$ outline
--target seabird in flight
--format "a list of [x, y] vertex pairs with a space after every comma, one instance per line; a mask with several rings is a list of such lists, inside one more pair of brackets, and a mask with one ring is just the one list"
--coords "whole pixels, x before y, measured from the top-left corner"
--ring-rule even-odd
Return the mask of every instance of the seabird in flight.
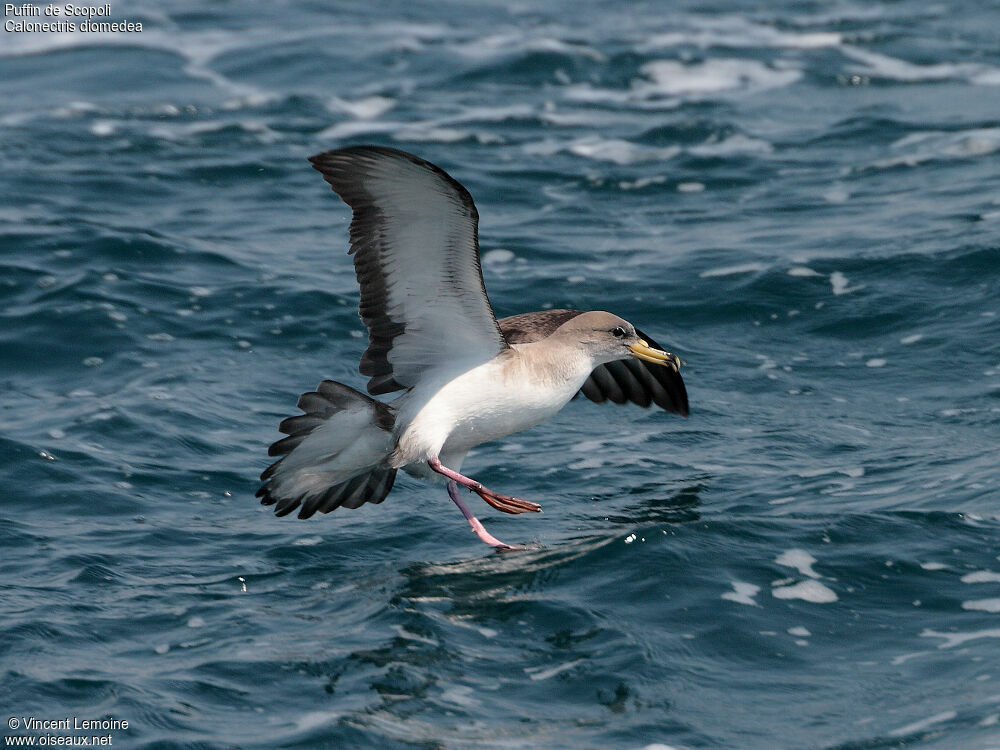
[[[537, 425], [555, 414], [579, 392], [595, 402], [652, 404], [686, 417], [689, 405], [677, 358], [625, 320], [606, 311], [549, 310], [496, 319], [484, 287], [478, 249], [478, 214], [470, 193], [439, 167], [403, 151], [377, 146], [354, 146], [320, 153], [309, 160], [353, 211], [349, 240], [360, 290], [360, 315], [369, 332], [369, 344], [360, 361], [360, 373], [369, 377], [368, 395], [328, 379], [297, 401], [303, 414], [283, 420], [278, 429], [287, 435], [270, 446], [269, 455], [282, 457], [263, 472], [258, 496], [281, 517], [299, 509], [298, 518], [385, 500], [400, 469], [416, 477], [445, 479], [449, 495], [482, 541], [498, 549], [510, 548], [488, 533], [461, 498], [459, 486], [468, 488], [496, 509], [508, 513], [539, 512], [537, 503], [498, 493], [459, 472], [466, 453], [475, 446]], [[399, 393], [389, 402], [370, 397]]]

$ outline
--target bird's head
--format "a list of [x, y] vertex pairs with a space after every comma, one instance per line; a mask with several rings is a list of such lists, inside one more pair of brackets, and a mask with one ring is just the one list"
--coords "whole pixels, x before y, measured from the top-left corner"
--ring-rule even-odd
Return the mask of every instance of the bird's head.
[[591, 355], [594, 366], [617, 360], [626, 359], [631, 356], [648, 362], [668, 367], [678, 372], [682, 363], [676, 355], [653, 347], [640, 337], [633, 325], [620, 317], [604, 311], [592, 311], [583, 313], [564, 323], [560, 328], [561, 333], [576, 340]]

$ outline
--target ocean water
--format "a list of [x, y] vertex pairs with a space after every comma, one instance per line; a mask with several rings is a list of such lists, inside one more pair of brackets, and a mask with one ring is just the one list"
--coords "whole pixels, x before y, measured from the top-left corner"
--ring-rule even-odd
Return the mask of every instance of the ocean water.
[[[142, 33], [0, 33], [0, 697], [8, 737], [103, 736], [123, 748], [497, 748], [1000, 749], [1000, 4], [789, 0], [785, 2], [196, 3], [112, 2], [112, 19], [142, 23]], [[276, 518], [252, 497], [278, 424], [323, 377], [363, 387], [355, 366], [365, 345], [346, 239], [349, 214], [305, 160], [313, 152], [357, 142], [398, 146], [439, 164], [467, 186], [478, 202], [485, 280], [499, 315], [549, 307], [605, 308], [626, 317], [683, 358], [692, 416], [575, 401], [546, 425], [475, 450], [463, 468], [489, 486], [543, 503], [542, 515], [504, 516], [471, 499], [489, 531], [527, 550], [497, 555], [477, 541], [441, 488], [402, 477], [385, 504], [303, 520]], [[117, 724], [95, 732], [34, 722], [112, 718]]]

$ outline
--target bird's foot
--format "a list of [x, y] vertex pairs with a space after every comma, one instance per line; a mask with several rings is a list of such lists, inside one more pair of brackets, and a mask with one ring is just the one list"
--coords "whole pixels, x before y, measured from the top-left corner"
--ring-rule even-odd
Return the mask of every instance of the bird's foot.
[[503, 512], [513, 514], [519, 514], [525, 512], [541, 512], [541, 506], [535, 503], [515, 497], [497, 493], [487, 488], [479, 482], [463, 475], [443, 465], [437, 457], [428, 460], [428, 465], [434, 471], [443, 475], [454, 482], [465, 487], [479, 495], [482, 499], [494, 508]]
[[519, 546], [506, 544], [487, 532], [480, 521], [472, 514], [460, 496], [458, 485], [453, 479], [447, 485], [449, 495], [461, 511], [468, 522], [472, 530], [481, 541], [492, 547], [498, 552], [505, 552], [523, 549]]
[[480, 496], [484, 501], [492, 507], [500, 511], [511, 514], [518, 514], [526, 512], [541, 512], [541, 507], [539, 504], [516, 497], [500, 494], [486, 488], [477, 482], [475, 486], [469, 488]]
[[497, 553], [506, 553], [511, 552], [522, 551], [528, 549], [528, 547], [521, 545], [512, 545], [504, 544], [499, 547], [495, 547], [494, 550]]

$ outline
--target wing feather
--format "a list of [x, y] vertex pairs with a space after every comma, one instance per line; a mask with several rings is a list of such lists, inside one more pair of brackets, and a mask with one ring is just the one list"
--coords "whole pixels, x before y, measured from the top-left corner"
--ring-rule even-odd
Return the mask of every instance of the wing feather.
[[349, 234], [356, 273], [361, 289], [359, 312], [369, 331], [369, 345], [359, 364], [360, 373], [369, 377], [368, 392], [374, 395], [414, 387], [428, 371], [445, 369], [462, 371], [486, 362], [507, 347], [484, 288], [478, 248], [478, 214], [469, 192], [440, 168], [405, 152], [378, 146], [356, 146], [324, 152], [310, 158], [311, 163], [354, 212]]

